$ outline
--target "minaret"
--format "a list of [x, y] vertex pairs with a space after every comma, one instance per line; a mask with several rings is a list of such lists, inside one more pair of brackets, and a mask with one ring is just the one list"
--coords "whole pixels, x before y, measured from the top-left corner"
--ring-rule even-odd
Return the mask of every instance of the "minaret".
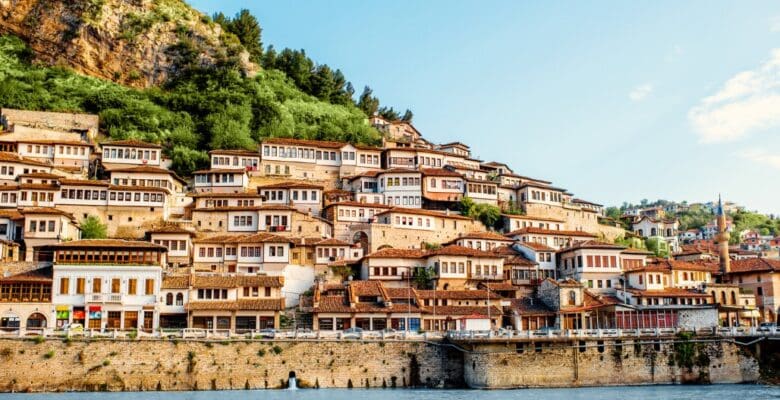
[[718, 232], [716, 239], [718, 244], [720, 261], [720, 270], [725, 281], [726, 276], [724, 275], [730, 272], [729, 244], [730, 234], [727, 230], [726, 218], [724, 210], [723, 211], [722, 201], [719, 194], [719, 199], [717, 213], [717, 218]]

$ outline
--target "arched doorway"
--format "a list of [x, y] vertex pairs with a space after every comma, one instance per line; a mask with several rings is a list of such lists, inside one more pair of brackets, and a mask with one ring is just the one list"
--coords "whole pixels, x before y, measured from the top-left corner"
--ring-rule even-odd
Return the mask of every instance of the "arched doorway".
[[46, 317], [42, 314], [37, 312], [32, 314], [27, 318], [26, 325], [26, 329], [35, 329], [46, 328], [47, 324]]
[[365, 232], [361, 231], [357, 231], [353, 236], [353, 243], [359, 244], [357, 243], [359, 243], [364, 252], [364, 255], [369, 253], [369, 241], [368, 236]]

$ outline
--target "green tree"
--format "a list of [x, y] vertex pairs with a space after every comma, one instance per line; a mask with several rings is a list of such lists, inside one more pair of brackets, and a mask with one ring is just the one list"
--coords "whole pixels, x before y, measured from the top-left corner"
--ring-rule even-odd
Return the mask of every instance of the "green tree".
[[382, 107], [378, 109], [378, 114], [385, 119], [389, 121], [395, 121], [400, 119], [400, 116], [398, 112], [391, 107]]
[[176, 146], [171, 153], [171, 167], [179, 176], [191, 176], [193, 171], [208, 167], [209, 161], [209, 155], [205, 152], [189, 148], [182, 146]]
[[435, 276], [435, 270], [431, 267], [417, 267], [414, 271], [414, 281], [417, 289], [427, 290], [433, 288], [433, 280]]
[[470, 197], [464, 196], [459, 203], [459, 209], [462, 215], [473, 218], [475, 218], [475, 205], [474, 201]]
[[401, 120], [407, 122], [412, 122], [413, 117], [413, 113], [410, 109], [406, 109], [404, 113], [401, 117]]
[[484, 203], [476, 204], [470, 197], [464, 196], [459, 203], [459, 209], [462, 215], [481, 221], [487, 228], [496, 228], [501, 220], [501, 210], [496, 206]]
[[231, 19], [226, 17], [221, 12], [213, 15], [214, 22], [218, 23], [227, 31], [235, 35], [250, 55], [250, 59], [254, 62], [260, 63], [263, 61], [262, 56], [263, 52], [262, 39], [261, 41], [262, 30], [258, 21], [247, 9], [242, 9]]
[[101, 221], [98, 217], [94, 216], [89, 216], [83, 220], [80, 225], [81, 227], [81, 239], [103, 239], [107, 237], [107, 226], [101, 223]]
[[622, 215], [620, 208], [616, 207], [608, 207], [605, 211], [606, 216], [613, 219], [618, 220], [619, 220]]
[[363, 91], [359, 98], [357, 105], [367, 116], [371, 116], [375, 114], [378, 110], [379, 106], [379, 100], [373, 96], [373, 90], [369, 86], [365, 86]]
[[268, 69], [276, 69], [276, 60], [277, 54], [275, 49], [273, 45], [270, 45], [264, 52], [261, 64], [263, 68]]
[[311, 94], [320, 99], [326, 100], [330, 100], [331, 96], [337, 91], [334, 75], [330, 68], [326, 65], [321, 65], [316, 67], [314, 72], [311, 76], [309, 85], [311, 92]]
[[660, 238], [656, 237], [652, 237], [645, 240], [645, 248], [649, 251], [653, 253], [656, 257], [667, 258], [670, 256], [670, 250], [669, 245], [665, 241]]

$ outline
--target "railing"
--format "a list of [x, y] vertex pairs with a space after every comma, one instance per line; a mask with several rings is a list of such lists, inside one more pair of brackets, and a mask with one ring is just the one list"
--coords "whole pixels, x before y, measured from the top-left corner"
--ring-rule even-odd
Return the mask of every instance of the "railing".
[[86, 295], [88, 302], [93, 303], [122, 303], [124, 295], [120, 294], [95, 293], [94, 293]]
[[347, 341], [351, 340], [368, 341], [423, 341], [447, 339], [458, 341], [504, 341], [512, 339], [525, 340], [581, 339], [662, 338], [673, 338], [682, 333], [694, 333], [700, 336], [711, 336], [728, 338], [751, 337], [780, 337], [780, 328], [735, 327], [731, 328], [716, 328], [690, 329], [674, 328], [624, 329], [573, 329], [569, 330], [551, 329], [517, 331], [504, 329], [495, 330], [427, 331], [365, 331], [319, 330], [315, 331], [307, 329], [295, 330], [249, 330], [242, 333], [237, 333], [228, 329], [215, 329], [195, 328], [159, 330], [155, 331], [106, 329], [56, 330], [52, 328], [16, 328], [0, 331], [0, 338], [44, 336], [58, 338], [80, 336], [91, 338], [120, 339], [171, 339], [176, 338], [200, 340], [223, 340], [234, 339], [247, 340], [322, 341]]
[[780, 336], [780, 328], [737, 327], [725, 328], [712, 327], [692, 329], [680, 328], [655, 328], [633, 329], [570, 329], [566, 330], [554, 329], [531, 330], [519, 331], [502, 329], [493, 331], [477, 330], [447, 331], [445, 337], [454, 340], [495, 340], [518, 339], [565, 338], [628, 338], [651, 337], [672, 337], [685, 332], [703, 335], [729, 337], [756, 336]]

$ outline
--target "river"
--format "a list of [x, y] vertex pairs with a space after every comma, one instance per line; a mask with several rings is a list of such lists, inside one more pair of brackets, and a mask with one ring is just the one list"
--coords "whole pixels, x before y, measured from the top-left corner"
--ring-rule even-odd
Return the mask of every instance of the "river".
[[0, 394], [0, 399], [39, 400], [211, 400], [248, 400], [252, 399], [273, 400], [351, 400], [363, 398], [374, 400], [430, 400], [437, 399], [460, 400], [501, 400], [510, 399], [557, 400], [624, 400], [759, 400], [780, 399], [780, 386], [750, 385], [651, 386], [548, 389], [498, 390], [492, 391], [458, 390], [362, 389], [344, 389], [247, 391], [153, 392], [93, 393], [6, 394]]

